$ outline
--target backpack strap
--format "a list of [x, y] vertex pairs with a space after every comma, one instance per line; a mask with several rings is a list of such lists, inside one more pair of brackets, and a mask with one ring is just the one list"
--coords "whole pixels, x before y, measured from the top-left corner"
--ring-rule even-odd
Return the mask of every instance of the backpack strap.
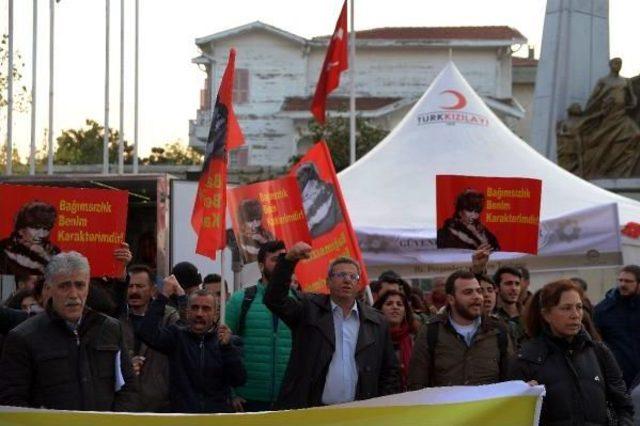
[[509, 357], [508, 349], [509, 339], [508, 331], [506, 326], [499, 322], [497, 324], [498, 331], [497, 338], [497, 342], [499, 353], [499, 375], [501, 379], [506, 380], [507, 374], [508, 365]]
[[246, 318], [249, 309], [256, 296], [257, 292], [257, 285], [253, 285], [245, 289], [244, 296], [241, 307], [238, 324], [238, 328], [237, 335], [242, 336], [244, 333]]
[[439, 335], [439, 329], [440, 321], [432, 321], [426, 325], [427, 327], [427, 348], [429, 353], [430, 361], [428, 383], [429, 386], [433, 386], [433, 380], [435, 368], [435, 349], [438, 341]]

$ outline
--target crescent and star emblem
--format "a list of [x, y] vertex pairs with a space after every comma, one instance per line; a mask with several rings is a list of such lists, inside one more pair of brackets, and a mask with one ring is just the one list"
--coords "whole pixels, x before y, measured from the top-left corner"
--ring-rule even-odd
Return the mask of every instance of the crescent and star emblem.
[[440, 107], [446, 110], [458, 110], [463, 108], [467, 105], [467, 101], [465, 97], [459, 92], [455, 90], [445, 90], [440, 93], [443, 94], [447, 93], [454, 96], [456, 100], [455, 104], [448, 106], [442, 106]]

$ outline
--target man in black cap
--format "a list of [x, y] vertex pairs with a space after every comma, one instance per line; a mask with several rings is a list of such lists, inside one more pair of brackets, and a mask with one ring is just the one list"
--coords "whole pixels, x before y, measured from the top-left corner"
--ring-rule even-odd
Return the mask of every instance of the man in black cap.
[[53, 206], [43, 202], [33, 201], [23, 205], [18, 212], [16, 217], [13, 231], [8, 237], [0, 241], [0, 274], [42, 275], [49, 260], [61, 250], [50, 242], [50, 234], [56, 220], [57, 214]]

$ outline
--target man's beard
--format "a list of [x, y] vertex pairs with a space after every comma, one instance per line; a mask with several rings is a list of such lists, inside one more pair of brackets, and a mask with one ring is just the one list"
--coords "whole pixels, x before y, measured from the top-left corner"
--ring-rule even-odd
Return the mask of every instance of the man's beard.
[[475, 314], [471, 313], [468, 309], [457, 301], [454, 301], [454, 308], [457, 313], [462, 317], [468, 320], [473, 321], [477, 319], [481, 314]]
[[262, 278], [267, 282], [269, 282], [271, 278], [272, 274], [273, 271], [268, 269], [266, 266], [265, 266], [262, 271]]

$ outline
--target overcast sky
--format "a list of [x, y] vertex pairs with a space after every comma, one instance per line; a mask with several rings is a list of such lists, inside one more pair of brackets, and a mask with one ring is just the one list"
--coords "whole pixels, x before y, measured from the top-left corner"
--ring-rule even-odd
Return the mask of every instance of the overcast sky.
[[[199, 104], [199, 91], [203, 85], [204, 74], [190, 60], [199, 54], [193, 39], [259, 20], [307, 38], [332, 32], [343, 0], [216, 0], [140, 0], [140, 119], [139, 138], [141, 155], [146, 155], [152, 147], [176, 140], [188, 144], [188, 120], [194, 118]], [[64, 0], [56, 4], [55, 61], [55, 102], [54, 135], [58, 136], [62, 129], [82, 127], [86, 118], [92, 118], [103, 124], [104, 92], [105, 0]], [[507, 25], [517, 29], [535, 46], [537, 57], [542, 36], [546, 0], [456, 0], [452, 1], [398, 0], [356, 0], [355, 30], [389, 26], [430, 26]], [[640, 24], [640, 0], [610, 0], [610, 48], [612, 56], [621, 56], [624, 61], [622, 74], [628, 76], [640, 74]], [[41, 147], [48, 118], [48, 77], [49, 1], [39, 0], [38, 51], [37, 146]], [[131, 142], [133, 137], [133, 84], [134, 0], [125, 0], [125, 138]], [[22, 83], [31, 86], [32, 0], [15, 0], [15, 47], [23, 55], [25, 66]], [[111, 0], [111, 102], [110, 127], [119, 128], [120, 0]], [[24, 157], [28, 152], [30, 133], [30, 113], [14, 114], [14, 143]], [[0, 32], [7, 33], [7, 0], [0, 0]], [[6, 120], [0, 123], [0, 139], [5, 142]], [[526, 56], [526, 46], [522, 46], [518, 56]]]

